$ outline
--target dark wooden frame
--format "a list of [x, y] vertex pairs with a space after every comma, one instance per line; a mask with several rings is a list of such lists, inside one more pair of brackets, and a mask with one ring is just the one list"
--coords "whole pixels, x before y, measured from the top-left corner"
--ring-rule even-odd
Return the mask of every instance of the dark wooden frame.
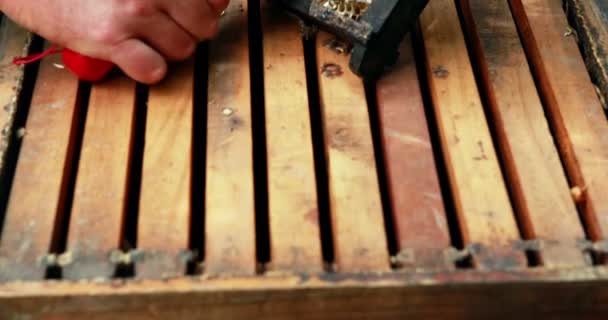
[[417, 319], [531, 319], [535, 318], [584, 319], [603, 319], [608, 313], [608, 267], [596, 267], [567, 270], [536, 270], [497, 272], [486, 272], [459, 270], [429, 273], [406, 271], [382, 274], [369, 274], [269, 275], [261, 277], [223, 279], [194, 277], [162, 281], [145, 281], [77, 282], [10, 283], [0, 286], [0, 319], [64, 319], [68, 318], [107, 319], [280, 319], [284, 318], [313, 319], [399, 319], [407, 316]]

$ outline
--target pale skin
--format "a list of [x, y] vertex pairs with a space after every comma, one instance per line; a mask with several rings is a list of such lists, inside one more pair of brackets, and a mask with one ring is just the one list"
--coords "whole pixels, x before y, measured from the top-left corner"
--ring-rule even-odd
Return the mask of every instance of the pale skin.
[[69, 48], [85, 55], [112, 62], [126, 74], [135, 80], [148, 84], [157, 83], [166, 76], [168, 62], [183, 60], [192, 56], [199, 42], [212, 38], [218, 31], [219, 19], [222, 11], [227, 7], [229, 0], [45, 0], [0, 0], [0, 10], [14, 21], [56, 45]]

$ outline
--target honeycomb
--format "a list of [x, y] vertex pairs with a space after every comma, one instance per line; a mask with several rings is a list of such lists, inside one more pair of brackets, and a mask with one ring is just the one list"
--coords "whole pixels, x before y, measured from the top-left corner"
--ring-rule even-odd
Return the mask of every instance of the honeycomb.
[[356, 20], [359, 20], [371, 4], [372, 0], [318, 0], [323, 6], [327, 7], [336, 12], [340, 15], [349, 18]]

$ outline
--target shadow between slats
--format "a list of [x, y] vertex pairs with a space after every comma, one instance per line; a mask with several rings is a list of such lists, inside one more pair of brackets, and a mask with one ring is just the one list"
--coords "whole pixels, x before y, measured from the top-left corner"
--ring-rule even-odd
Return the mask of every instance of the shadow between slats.
[[[146, 124], [147, 113], [148, 87], [142, 84], [137, 84], [135, 98], [135, 109], [130, 149], [131, 147], [128, 169], [127, 192], [122, 228], [121, 251], [126, 252], [137, 248], [137, 229], [142, 178], [142, 170], [145, 146]], [[129, 278], [135, 276], [136, 268], [134, 264], [118, 264], [116, 268], [115, 276], [119, 278]]]
[[[316, 47], [316, 36], [312, 35], [308, 36], [304, 35], [303, 40], [306, 72], [307, 76], [307, 87], [309, 100], [313, 148], [317, 186], [317, 193], [321, 239], [322, 253], [326, 271], [332, 271], [335, 260], [334, 243], [330, 211], [329, 188], [328, 167], [325, 152], [324, 132], [320, 101], [319, 84], [317, 68]], [[307, 26], [304, 28], [311, 28], [311, 26]]]
[[192, 261], [188, 264], [187, 275], [199, 275], [202, 271], [202, 265], [205, 255], [205, 214], [204, 210], [205, 204], [205, 178], [206, 156], [206, 138], [207, 112], [207, 91], [209, 47], [207, 42], [200, 44], [197, 50], [194, 64], [193, 99], [193, 112], [192, 163], [192, 179], [190, 195], [192, 212], [191, 216], [189, 236], [189, 248], [194, 254]]
[[251, 89], [253, 147], [254, 186], [256, 225], [256, 250], [258, 266], [258, 273], [263, 273], [265, 269], [265, 265], [270, 261], [270, 238], [269, 219], [268, 188], [267, 147], [265, 119], [264, 76], [263, 38], [261, 25], [260, 6], [259, 0], [248, 0], [249, 26], [248, 33], [249, 37]]
[[[426, 58], [425, 48], [422, 36], [421, 28], [420, 24], [417, 24], [412, 37], [415, 59], [417, 67], [417, 73], [420, 80], [420, 86], [427, 119], [430, 137], [443, 200], [446, 212], [451, 243], [453, 247], [460, 250], [464, 249], [464, 241], [462, 232], [451, 188], [447, 171], [447, 166], [444, 152], [441, 143], [439, 128], [437, 121], [437, 116], [434, 110], [427, 71], [427, 66], [428, 62]], [[471, 257], [455, 263], [457, 268], [473, 268], [473, 263]]]
[[[381, 134], [382, 127], [379, 118], [378, 102], [376, 97], [377, 87], [375, 82], [366, 81], [365, 84], [366, 97], [369, 110], [371, 132], [373, 141], [379, 187], [381, 198], [384, 217], [385, 231], [387, 239], [388, 248], [390, 256], [393, 257], [397, 255], [399, 251], [394, 218], [393, 209], [391, 205], [386, 165], [382, 143]], [[392, 265], [393, 269], [396, 266]]]

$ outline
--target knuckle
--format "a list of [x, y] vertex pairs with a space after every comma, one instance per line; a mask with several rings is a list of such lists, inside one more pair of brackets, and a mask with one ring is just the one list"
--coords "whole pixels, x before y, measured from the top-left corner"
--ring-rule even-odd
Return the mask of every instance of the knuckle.
[[119, 36], [119, 31], [115, 24], [107, 23], [102, 23], [91, 32], [90, 36], [92, 39], [94, 41], [101, 44], [110, 44], [115, 43]]
[[151, 15], [156, 11], [156, 9], [151, 1], [143, 0], [123, 0], [123, 7], [127, 15], [133, 17], [143, 17]]

